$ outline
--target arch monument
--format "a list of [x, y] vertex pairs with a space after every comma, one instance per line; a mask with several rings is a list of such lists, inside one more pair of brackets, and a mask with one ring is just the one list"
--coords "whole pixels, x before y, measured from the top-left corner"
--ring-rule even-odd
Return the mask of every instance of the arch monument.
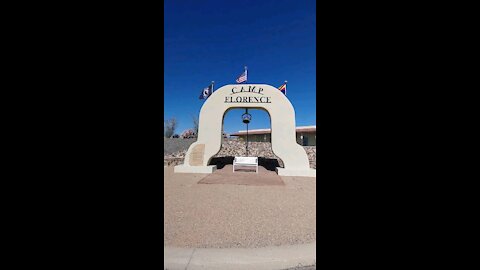
[[246, 108], [263, 109], [269, 113], [271, 124], [271, 144], [273, 153], [283, 161], [284, 168], [276, 167], [277, 175], [286, 176], [297, 176], [316, 177], [316, 170], [310, 168], [307, 154], [303, 147], [296, 143], [295, 112], [293, 106], [283, 93], [273, 86], [262, 84], [235, 84], [224, 86], [213, 92], [200, 109], [198, 136], [197, 141], [190, 146], [185, 156], [184, 164], [175, 166], [174, 173], [211, 173], [216, 170], [216, 165], [208, 165], [213, 156], [221, 150], [223, 117], [229, 109], [240, 108]]

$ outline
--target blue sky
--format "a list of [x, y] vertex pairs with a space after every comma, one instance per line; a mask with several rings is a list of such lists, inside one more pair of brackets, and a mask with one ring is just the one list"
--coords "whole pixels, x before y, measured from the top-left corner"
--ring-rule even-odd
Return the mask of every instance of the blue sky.
[[[181, 134], [184, 130], [192, 127], [192, 116], [197, 116], [204, 101], [198, 98], [203, 88], [208, 86], [211, 81], [215, 81], [215, 89], [227, 84], [236, 84], [235, 80], [243, 71], [245, 64], [248, 68], [248, 83], [262, 83], [278, 87], [287, 79], [287, 96], [296, 110], [296, 126], [316, 125], [316, 50], [315, 21], [316, 5], [314, 0], [236, 1], [206, 0], [165, 0], [164, 49], [164, 118], [176, 117], [178, 122], [176, 133]], [[244, 110], [236, 109], [228, 112], [225, 117], [224, 128], [227, 133], [247, 129], [240, 119]], [[254, 109], [249, 129], [270, 128], [269, 117], [266, 112]]]

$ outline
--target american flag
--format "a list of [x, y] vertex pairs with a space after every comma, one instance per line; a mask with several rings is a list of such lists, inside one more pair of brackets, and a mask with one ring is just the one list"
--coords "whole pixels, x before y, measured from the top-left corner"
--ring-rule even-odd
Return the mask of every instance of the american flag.
[[241, 83], [247, 81], [247, 71], [245, 68], [245, 70], [236, 80], [237, 83]]
[[285, 81], [285, 83], [278, 88], [282, 93], [286, 95], [287, 81]]

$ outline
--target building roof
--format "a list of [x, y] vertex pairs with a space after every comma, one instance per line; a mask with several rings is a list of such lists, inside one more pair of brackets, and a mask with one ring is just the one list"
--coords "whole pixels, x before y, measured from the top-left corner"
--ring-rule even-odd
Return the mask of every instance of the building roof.
[[[314, 126], [302, 126], [296, 127], [296, 132], [316, 132], [316, 125], [312, 125]], [[271, 129], [255, 129], [251, 130], [248, 130], [248, 134], [250, 135], [261, 134], [269, 134], [271, 133]], [[237, 136], [246, 135], [247, 133], [247, 131], [245, 130], [241, 130], [237, 132], [229, 135], [232, 136]]]

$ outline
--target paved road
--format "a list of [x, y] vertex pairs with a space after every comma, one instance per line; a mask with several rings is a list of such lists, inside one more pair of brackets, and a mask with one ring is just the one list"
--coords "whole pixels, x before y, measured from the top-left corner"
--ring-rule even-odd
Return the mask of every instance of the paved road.
[[276, 269], [281, 270], [310, 270], [315, 269], [316, 255], [316, 242], [310, 244], [277, 246], [260, 248], [228, 248], [224, 249], [208, 248], [186, 248], [164, 247], [164, 269], [174, 270], [178, 269], [187, 270], [198, 270], [202, 269], [217, 270], [243, 270], [247, 269], [266, 270]]

